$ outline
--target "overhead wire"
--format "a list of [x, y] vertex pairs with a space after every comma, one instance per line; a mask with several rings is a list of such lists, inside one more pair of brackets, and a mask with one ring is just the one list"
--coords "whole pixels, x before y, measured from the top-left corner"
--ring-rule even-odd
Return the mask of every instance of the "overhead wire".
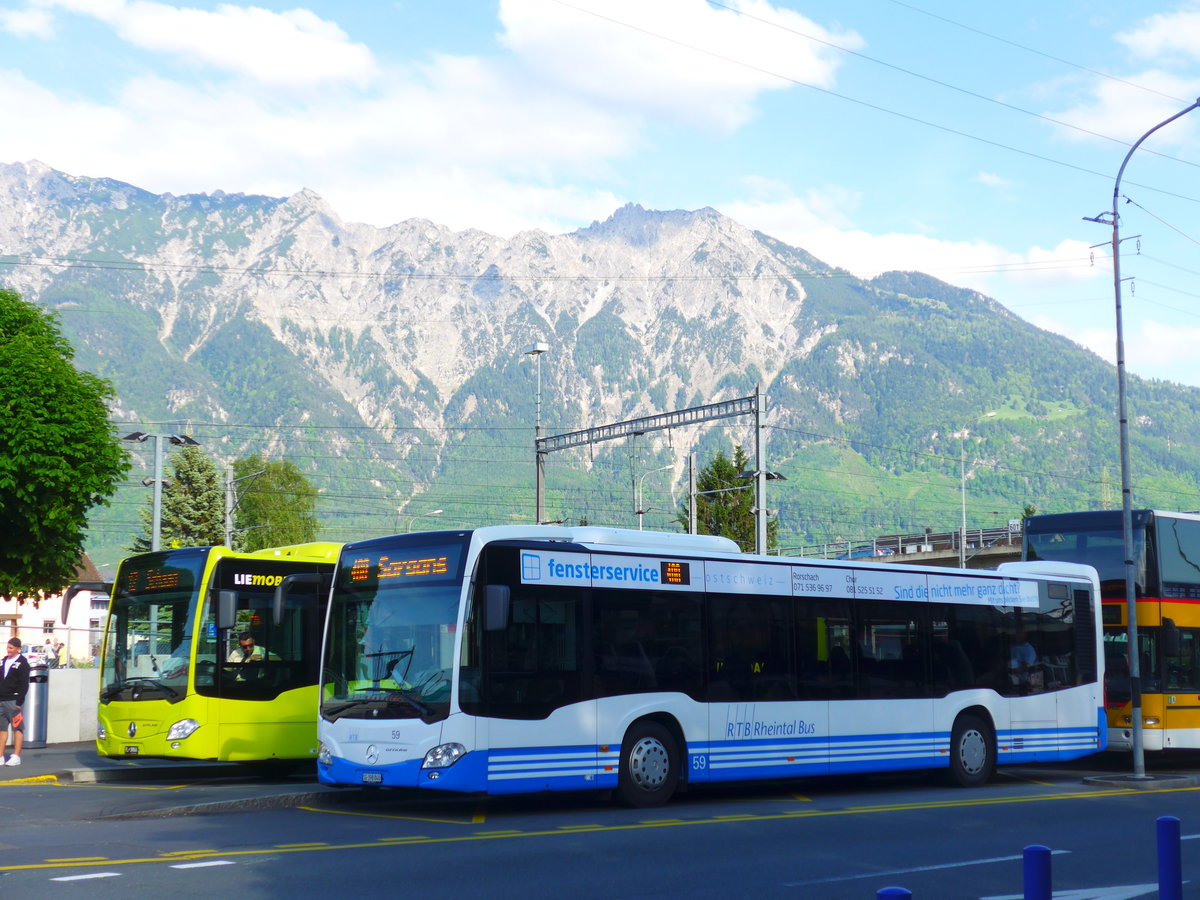
[[[938, 123], [870, 101], [855, 97], [773, 71], [764, 67], [702, 47], [681, 40], [563, 0], [549, 0], [554, 3], [644, 35], [801, 87], [897, 118], [1023, 156], [1111, 181], [1112, 175], [1011, 145], [960, 129]], [[1200, 203], [1200, 198], [1192, 197], [1168, 190], [1126, 180], [1126, 184], [1185, 201]]]

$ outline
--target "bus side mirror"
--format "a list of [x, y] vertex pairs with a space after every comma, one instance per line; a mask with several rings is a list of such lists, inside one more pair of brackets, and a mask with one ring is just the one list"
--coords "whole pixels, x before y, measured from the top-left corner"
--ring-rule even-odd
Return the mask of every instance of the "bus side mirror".
[[230, 590], [222, 590], [218, 593], [217, 616], [217, 627], [221, 630], [228, 630], [233, 628], [236, 623], [237, 601], [237, 592]]
[[1181, 652], [1181, 646], [1179, 629], [1171, 618], [1163, 618], [1162, 623], [1161, 639], [1163, 650], [1163, 655], [1171, 657], [1178, 657]]
[[510, 613], [510, 588], [506, 585], [494, 585], [490, 584], [485, 586], [484, 631], [499, 631], [508, 628]]
[[65, 626], [68, 622], [69, 609], [71, 602], [75, 595], [82, 591], [89, 591], [111, 595], [113, 583], [105, 582], [76, 582], [69, 586], [62, 596], [61, 621]]
[[299, 573], [286, 576], [275, 589], [272, 606], [273, 625], [277, 627], [282, 624], [283, 616], [287, 594], [291, 591], [294, 586], [311, 586], [315, 592], [319, 592], [323, 581], [328, 582], [328, 578], [320, 573]]

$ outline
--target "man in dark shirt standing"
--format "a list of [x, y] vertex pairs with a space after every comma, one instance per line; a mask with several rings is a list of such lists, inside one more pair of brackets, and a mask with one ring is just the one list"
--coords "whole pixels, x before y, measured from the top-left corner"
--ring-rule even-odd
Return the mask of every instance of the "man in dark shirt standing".
[[0, 663], [0, 756], [2, 756], [10, 726], [13, 733], [14, 751], [5, 762], [5, 766], [19, 766], [23, 739], [23, 718], [22, 709], [28, 692], [30, 669], [28, 661], [21, 653], [21, 639], [12, 636], [7, 643], [7, 654]]

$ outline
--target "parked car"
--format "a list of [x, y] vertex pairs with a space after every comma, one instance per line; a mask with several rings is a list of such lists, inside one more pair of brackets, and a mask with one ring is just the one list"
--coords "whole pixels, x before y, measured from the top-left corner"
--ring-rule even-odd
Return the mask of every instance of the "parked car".
[[878, 557], [894, 555], [895, 551], [890, 548], [882, 547], [870, 544], [862, 544], [852, 548], [846, 553], [839, 554], [836, 559], [854, 559]]

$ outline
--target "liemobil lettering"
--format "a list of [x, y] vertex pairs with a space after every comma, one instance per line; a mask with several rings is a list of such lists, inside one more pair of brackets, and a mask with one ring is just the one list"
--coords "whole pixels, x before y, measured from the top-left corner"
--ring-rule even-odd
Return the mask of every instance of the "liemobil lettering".
[[284, 575], [268, 575], [244, 573], [235, 573], [233, 576], [233, 584], [237, 586], [247, 586], [269, 588], [279, 587], [283, 579]]

